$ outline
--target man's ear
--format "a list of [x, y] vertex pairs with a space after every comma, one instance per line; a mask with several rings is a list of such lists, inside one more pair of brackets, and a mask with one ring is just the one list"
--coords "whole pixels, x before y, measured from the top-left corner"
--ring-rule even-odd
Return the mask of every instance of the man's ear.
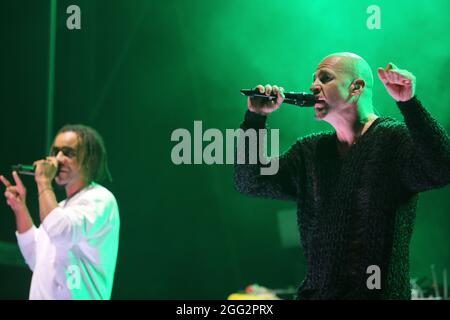
[[365, 86], [365, 84], [364, 80], [360, 79], [357, 79], [353, 81], [352, 88], [351, 90], [353, 94], [358, 95], [362, 92]]

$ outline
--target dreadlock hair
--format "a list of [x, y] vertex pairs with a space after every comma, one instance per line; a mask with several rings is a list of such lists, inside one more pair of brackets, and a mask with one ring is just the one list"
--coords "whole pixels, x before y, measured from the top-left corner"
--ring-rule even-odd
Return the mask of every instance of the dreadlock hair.
[[108, 167], [107, 158], [107, 154], [103, 139], [97, 131], [91, 127], [80, 124], [67, 124], [60, 129], [57, 134], [68, 132], [76, 132], [78, 139], [78, 144], [77, 157], [81, 167], [90, 183], [92, 181], [101, 182], [105, 180], [112, 182], [112, 178]]

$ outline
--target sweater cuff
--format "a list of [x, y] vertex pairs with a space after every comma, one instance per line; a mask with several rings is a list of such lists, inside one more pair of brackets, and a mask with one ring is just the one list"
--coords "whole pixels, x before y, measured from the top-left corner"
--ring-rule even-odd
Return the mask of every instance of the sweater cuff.
[[247, 129], [248, 128], [252, 128], [256, 129], [265, 128], [266, 120], [267, 120], [267, 116], [263, 115], [247, 110], [243, 124], [243, 127]]
[[413, 96], [410, 100], [404, 101], [398, 101], [396, 102], [398, 107], [399, 107], [402, 112], [410, 108], [412, 108], [422, 105], [417, 97], [418, 96]]

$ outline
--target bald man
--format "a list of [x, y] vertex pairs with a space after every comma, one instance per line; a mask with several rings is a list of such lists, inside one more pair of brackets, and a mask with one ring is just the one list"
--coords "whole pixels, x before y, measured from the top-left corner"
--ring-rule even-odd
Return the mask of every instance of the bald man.
[[[334, 130], [309, 135], [300, 139], [279, 159], [279, 171], [275, 176], [260, 175], [261, 164], [235, 164], [235, 187], [241, 193], [266, 198], [293, 201], [297, 203], [297, 215], [301, 241], [307, 264], [307, 274], [298, 290], [297, 299], [410, 299], [411, 295], [409, 272], [409, 245], [413, 229], [418, 193], [450, 184], [450, 141], [445, 131], [421, 104], [415, 95], [416, 77], [408, 71], [399, 69], [390, 62], [385, 69], [379, 68], [378, 75], [385, 88], [396, 102], [404, 118], [404, 123], [388, 117], [379, 117], [375, 114], [372, 101], [373, 77], [370, 67], [365, 60], [353, 53], [335, 53], [324, 58], [315, 71], [310, 89], [318, 100], [314, 107], [314, 117], [330, 124]], [[258, 86], [259, 91], [268, 95], [275, 93], [278, 98], [273, 103], [248, 98], [248, 110], [241, 126], [243, 130], [265, 128], [267, 116], [279, 108], [284, 99], [283, 88], [275, 85]]]

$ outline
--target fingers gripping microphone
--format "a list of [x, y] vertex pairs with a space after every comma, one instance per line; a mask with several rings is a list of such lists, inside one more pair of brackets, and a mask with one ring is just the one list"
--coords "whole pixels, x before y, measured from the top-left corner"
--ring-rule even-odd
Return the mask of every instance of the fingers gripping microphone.
[[[284, 92], [285, 98], [283, 102], [301, 107], [313, 107], [317, 100], [316, 97], [312, 94], [301, 92], [298, 93], [294, 92]], [[243, 89], [239, 91], [244, 95], [253, 98], [269, 101], [273, 101], [277, 99], [276, 95], [272, 94], [268, 96], [263, 93], [261, 93], [256, 89]]]
[[[19, 164], [17, 165], [13, 165], [12, 167], [12, 171], [16, 171], [18, 174], [25, 175], [29, 175], [34, 176], [36, 167], [32, 165], [27, 165]], [[60, 166], [58, 166], [57, 170], [56, 175], [58, 175], [60, 171]]]

